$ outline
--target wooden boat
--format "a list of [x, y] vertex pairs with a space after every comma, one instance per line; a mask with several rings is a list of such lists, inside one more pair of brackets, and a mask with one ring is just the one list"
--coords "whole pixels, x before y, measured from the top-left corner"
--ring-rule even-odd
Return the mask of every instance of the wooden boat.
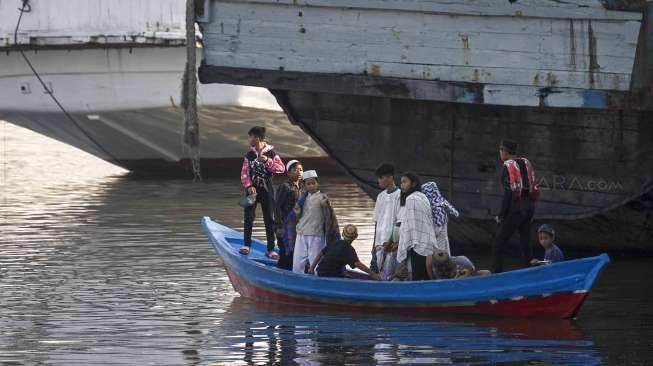
[[472, 314], [515, 317], [556, 318], [572, 318], [576, 315], [602, 269], [609, 261], [607, 254], [548, 265], [512, 271], [488, 276], [446, 280], [391, 282], [320, 277], [294, 273], [276, 268], [276, 262], [265, 257], [265, 244], [254, 239], [249, 257], [237, 253], [243, 242], [243, 234], [204, 217], [202, 221], [202, 226], [212, 245], [222, 259], [224, 267], [235, 290], [243, 296], [266, 302], [279, 302], [291, 304], [333, 307], [354, 311], [417, 315], [439, 315], [447, 313]]

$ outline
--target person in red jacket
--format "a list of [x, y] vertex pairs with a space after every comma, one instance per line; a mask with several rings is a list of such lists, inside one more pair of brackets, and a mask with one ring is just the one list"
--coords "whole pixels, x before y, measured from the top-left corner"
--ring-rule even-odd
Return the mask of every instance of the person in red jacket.
[[499, 153], [500, 159], [503, 163], [501, 180], [504, 192], [500, 214], [495, 218], [499, 227], [492, 246], [494, 273], [499, 273], [503, 271], [503, 256], [509, 239], [515, 232], [519, 232], [523, 267], [529, 267], [532, 259], [532, 249], [530, 245], [530, 235], [531, 223], [540, 193], [538, 188], [533, 165], [526, 157], [517, 157], [517, 142], [505, 138], [500, 144]]
[[243, 245], [240, 249], [241, 254], [248, 255], [250, 251], [253, 222], [254, 222], [257, 203], [261, 204], [266, 232], [267, 246], [267, 256], [272, 259], [278, 259], [278, 254], [274, 251], [275, 243], [275, 236], [273, 216], [274, 204], [274, 189], [272, 181], [273, 174], [280, 174], [285, 172], [285, 167], [279, 155], [274, 151], [274, 147], [265, 142], [266, 127], [256, 126], [250, 129], [248, 133], [248, 141], [250, 148], [243, 161], [240, 178], [241, 183], [247, 194], [255, 198], [252, 205], [245, 207], [244, 212], [244, 240]]

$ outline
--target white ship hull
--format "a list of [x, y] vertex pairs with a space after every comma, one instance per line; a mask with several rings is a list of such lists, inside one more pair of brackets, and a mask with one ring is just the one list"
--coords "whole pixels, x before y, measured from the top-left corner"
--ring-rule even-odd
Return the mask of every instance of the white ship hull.
[[[77, 126], [60, 110], [45, 91], [17, 51], [0, 54], [0, 118], [69, 144], [89, 153], [133, 171], [145, 174], [174, 174], [184, 172], [186, 155], [182, 146], [182, 112], [179, 106], [185, 51], [183, 47], [129, 48], [51, 50], [26, 51], [27, 55], [56, 97], [76, 121]], [[263, 125], [268, 128], [269, 138], [283, 156], [320, 161], [326, 154], [296, 126], [291, 125], [271, 94], [266, 89], [222, 84], [218, 85], [200, 85], [198, 99], [200, 107], [201, 155], [206, 174], [219, 174], [222, 167], [234, 167], [246, 150], [246, 132], [253, 125]]]

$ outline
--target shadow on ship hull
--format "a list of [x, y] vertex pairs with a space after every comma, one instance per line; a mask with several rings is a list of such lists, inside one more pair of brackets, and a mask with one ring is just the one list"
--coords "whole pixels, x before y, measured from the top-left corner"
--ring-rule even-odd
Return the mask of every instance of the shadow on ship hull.
[[496, 230], [493, 218], [498, 212], [502, 195], [497, 147], [501, 138], [514, 138], [523, 146], [522, 152], [534, 162], [543, 196], [536, 211], [535, 223], [548, 222], [558, 228], [560, 244], [577, 249], [592, 249], [653, 252], [653, 209], [650, 204], [653, 185], [653, 148], [650, 144], [653, 134], [653, 126], [648, 119], [650, 111], [599, 110], [534, 107], [509, 107], [482, 105], [464, 105], [453, 103], [392, 98], [280, 90], [272, 90], [274, 95], [290, 119], [318, 142], [358, 183], [373, 198], [377, 191], [373, 169], [381, 162], [393, 162], [400, 171], [415, 171], [426, 180], [436, 180], [443, 192], [461, 211], [464, 218], [450, 223], [449, 234], [453, 241], [463, 245], [489, 245]]
[[[165, 107], [118, 111], [98, 111], [72, 114], [79, 126], [73, 124], [64, 114], [56, 112], [1, 112], [0, 118], [63, 142], [129, 170], [133, 176], [152, 178], [193, 176], [190, 163], [182, 145], [182, 109], [171, 106]], [[236, 106], [201, 106], [199, 110], [200, 124], [200, 148], [202, 175], [206, 177], [235, 176], [241, 169], [243, 155], [247, 150], [247, 131], [254, 125], [264, 125], [268, 131], [268, 139], [284, 160], [298, 158], [308, 167], [320, 170], [322, 174], [342, 174], [340, 167], [324, 153], [322, 149], [297, 127], [290, 124], [283, 112]]]

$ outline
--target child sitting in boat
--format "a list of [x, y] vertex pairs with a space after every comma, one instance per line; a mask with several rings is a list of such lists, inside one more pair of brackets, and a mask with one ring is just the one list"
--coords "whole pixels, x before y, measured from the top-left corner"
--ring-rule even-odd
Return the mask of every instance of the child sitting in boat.
[[326, 195], [319, 190], [319, 182], [316, 170], [308, 170], [303, 173], [304, 188], [307, 190], [298, 199], [293, 212], [297, 221], [292, 270], [296, 273], [305, 273], [306, 267], [312, 265], [319, 254], [326, 244], [340, 239], [337, 219]]
[[441, 279], [462, 278], [474, 276], [487, 275], [491, 273], [486, 270], [476, 270], [476, 268], [472, 261], [467, 256], [450, 256], [445, 250], [436, 250], [430, 258], [427, 258], [427, 266], [430, 266], [429, 274], [431, 279]]
[[562, 261], [564, 260], [564, 254], [556, 244], [554, 244], [555, 238], [555, 232], [554, 228], [546, 224], [542, 224], [538, 229], [538, 239], [540, 244], [545, 250], [544, 260], [533, 259], [530, 264], [534, 265], [549, 264]]
[[342, 240], [337, 240], [328, 244], [315, 259], [311, 266], [309, 273], [314, 273], [316, 268], [318, 276], [323, 277], [345, 277], [346, 265], [348, 265], [352, 268], [357, 268], [365, 272], [372, 278], [376, 280], [380, 280], [382, 276], [373, 272], [359, 260], [355, 249], [353, 248], [352, 243], [358, 236], [356, 226], [349, 224], [344, 226], [342, 233]]

